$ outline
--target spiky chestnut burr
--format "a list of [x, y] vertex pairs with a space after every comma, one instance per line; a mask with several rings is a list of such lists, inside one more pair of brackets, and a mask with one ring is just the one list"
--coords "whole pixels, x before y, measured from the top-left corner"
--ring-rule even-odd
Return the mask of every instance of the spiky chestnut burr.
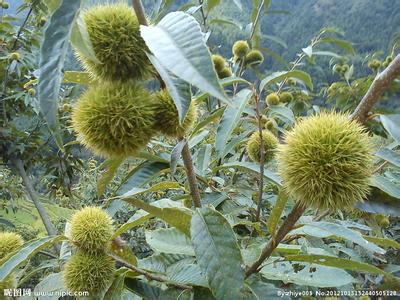
[[[266, 163], [272, 160], [274, 156], [276, 149], [278, 145], [278, 140], [271, 132], [267, 130], [262, 130], [262, 136], [264, 147], [264, 162]], [[250, 137], [247, 143], [247, 152], [251, 160], [255, 162], [260, 162], [261, 156], [261, 142], [260, 133], [256, 130]]]
[[281, 102], [283, 103], [287, 103], [291, 102], [294, 98], [292, 94], [293, 93], [287, 92], [282, 92], [279, 96]]
[[269, 94], [266, 98], [266, 102], [268, 106], [274, 106], [279, 104], [280, 102], [280, 98], [278, 94], [276, 93], [273, 93]]
[[224, 58], [220, 55], [212, 55], [212, 60], [215, 68], [217, 72], [218, 73], [222, 71], [225, 67], [226, 63]]
[[151, 94], [142, 86], [138, 83], [134, 82], [103, 82], [89, 88], [79, 99], [72, 113], [72, 126], [77, 133], [79, 140], [96, 154], [105, 157], [123, 157], [134, 155], [149, 142], [154, 133], [153, 127], [154, 121], [154, 111]]
[[218, 77], [221, 79], [227, 78], [232, 76], [232, 71], [229, 67], [225, 67], [221, 70], [223, 71], [218, 72]]
[[11, 232], [0, 232], [0, 260], [6, 256], [7, 255], [21, 247], [23, 245], [23, 241], [22, 237], [18, 234]]
[[82, 292], [87, 291], [91, 297], [97, 296], [108, 287], [111, 283], [114, 276], [115, 268], [115, 263], [113, 259], [103, 253], [95, 255], [80, 251], [76, 252], [66, 264], [63, 273], [64, 283], [67, 289], [72, 292]]
[[179, 138], [183, 137], [193, 126], [197, 118], [197, 109], [196, 104], [192, 101], [183, 122], [180, 125], [178, 111], [172, 98], [167, 90], [164, 90], [159, 92], [154, 95], [155, 101], [155, 118], [154, 129], [170, 137]]
[[91, 207], [89, 206], [75, 213], [72, 218], [71, 223], [71, 240], [80, 250], [94, 254], [101, 253], [106, 248], [110, 241], [113, 233], [112, 219], [108, 215], [107, 213], [100, 208], [96, 207]]
[[232, 48], [232, 52], [234, 55], [235, 56], [239, 58], [243, 58], [249, 53], [250, 49], [249, 45], [248, 45], [247, 41], [241, 40], [235, 42]]
[[363, 126], [355, 121], [349, 121], [349, 115], [333, 112], [325, 112], [318, 115], [303, 119], [290, 131], [285, 134], [285, 144], [278, 147], [277, 157], [279, 173], [283, 179], [285, 189], [289, 195], [303, 206], [323, 210], [328, 209], [333, 211], [339, 209], [346, 209], [354, 206], [354, 204], [365, 199], [369, 192], [369, 183], [373, 164], [372, 145], [371, 141]]
[[76, 53], [84, 68], [95, 78], [110, 80], [145, 79], [154, 74], [154, 70], [146, 55], [147, 47], [140, 34], [140, 25], [133, 9], [125, 4], [121, 3], [117, 4], [107, 4], [91, 7], [84, 14], [84, 19], [93, 49], [98, 61], [97, 63], [76, 49]]
[[14, 52], [10, 54], [10, 59], [14, 61], [19, 61], [21, 59], [21, 55], [17, 52]]
[[245, 57], [245, 64], [249, 65], [254, 66], [260, 65], [264, 61], [264, 57], [261, 51], [257, 50], [251, 50]]

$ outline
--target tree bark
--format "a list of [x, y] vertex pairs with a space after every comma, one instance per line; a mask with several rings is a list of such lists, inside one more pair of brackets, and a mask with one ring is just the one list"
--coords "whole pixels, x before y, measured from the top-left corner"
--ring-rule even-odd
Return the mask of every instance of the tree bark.
[[368, 114], [376, 103], [377, 103], [381, 95], [391, 84], [400, 74], [400, 54], [398, 54], [388, 67], [383, 71], [377, 75], [366, 94], [365, 95], [353, 113], [350, 117], [351, 120], [357, 120], [363, 124], [367, 118]]
[[141, 0], [132, 0], [132, 4], [138, 20], [139, 22], [139, 24], [147, 26], [148, 24], [143, 7]]
[[182, 152], [182, 156], [188, 178], [189, 185], [192, 201], [194, 206], [200, 208], [201, 206], [201, 199], [200, 192], [199, 192], [197, 179], [194, 170], [193, 163], [189, 147], [187, 142], [186, 142], [183, 148]]
[[14, 162], [15, 165], [19, 174], [20, 174], [29, 197], [34, 204], [38, 212], [48, 234], [48, 235], [53, 236], [57, 235], [57, 232], [55, 228], [50, 219], [50, 218], [41, 202], [40, 201], [34, 188], [32, 185], [31, 181], [26, 173], [25, 168], [23, 162], [19, 159], [15, 159]]

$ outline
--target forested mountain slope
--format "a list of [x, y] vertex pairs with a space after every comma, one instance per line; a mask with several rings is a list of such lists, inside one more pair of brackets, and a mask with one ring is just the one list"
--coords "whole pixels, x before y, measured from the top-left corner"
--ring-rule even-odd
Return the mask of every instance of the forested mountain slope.
[[[262, 46], [272, 48], [288, 60], [292, 59], [299, 50], [306, 46], [306, 42], [323, 27], [334, 27], [343, 32], [346, 39], [353, 42], [357, 53], [362, 53], [380, 51], [386, 51], [393, 40], [400, 31], [400, 7], [396, 1], [386, 0], [291, 0], [285, 1], [271, 0], [270, 11], [276, 12], [262, 16], [262, 28], [263, 34], [274, 35], [286, 43], [287, 47], [283, 47], [268, 39], [263, 39]], [[213, 14], [215, 18], [219, 15], [230, 16], [230, 20], [246, 25], [242, 20], [248, 20], [248, 15], [251, 11], [252, 0], [242, 1], [244, 6], [243, 13], [229, 0]], [[243, 33], [237, 30], [232, 30], [232, 25], [222, 25], [220, 38], [236, 40]]]

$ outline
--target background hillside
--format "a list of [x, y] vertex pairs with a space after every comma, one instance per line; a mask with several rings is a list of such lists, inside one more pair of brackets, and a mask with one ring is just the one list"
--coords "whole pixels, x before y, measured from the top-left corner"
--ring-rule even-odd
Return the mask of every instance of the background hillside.
[[[305, 44], [311, 37], [323, 27], [334, 27], [342, 31], [347, 39], [353, 42], [357, 52], [362, 53], [378, 51], [386, 51], [390, 43], [400, 32], [400, 6], [397, 1], [387, 0], [289, 0], [285, 1], [271, 0], [271, 10], [279, 12], [263, 16], [262, 21], [263, 33], [276, 36], [286, 43], [287, 48], [281, 47], [279, 52], [285, 57], [292, 58]], [[242, 1], [245, 7], [242, 12], [228, 0], [214, 15], [230, 16], [232, 20], [247, 25], [242, 20], [248, 20], [248, 15], [251, 11], [251, 0]], [[228, 36], [235, 35], [239, 37], [241, 33], [231, 28], [230, 34], [225, 32]], [[275, 44], [268, 40], [264, 40], [262, 45], [268, 47]]]
[[[271, 0], [271, 10], [279, 13], [263, 14], [262, 23], [263, 34], [276, 36], [282, 43], [277, 43], [269, 39], [262, 39], [262, 45], [272, 49], [288, 60], [292, 60], [296, 53], [307, 44], [304, 44], [323, 27], [335, 27], [344, 33], [345, 38], [353, 42], [357, 53], [362, 54], [380, 51], [386, 51], [397, 34], [400, 34], [400, 6], [398, 1], [387, 0]], [[223, 17], [236, 23], [245, 28], [254, 0], [242, 0], [243, 11], [239, 10], [232, 0], [221, 0], [222, 5], [216, 9], [210, 19]], [[237, 39], [245, 37], [245, 32], [239, 30], [231, 25], [222, 24], [217, 26], [214, 33], [214, 40], [226, 41], [230, 44]], [[175, 10], [186, 4], [188, 0], [174, 0], [170, 9]], [[23, 0], [11, 0], [10, 12], [14, 13]], [[156, 1], [152, 0], [144, 0], [148, 13], [151, 14], [151, 8]], [[97, 0], [87, 0], [87, 4], [111, 1]], [[220, 50], [228, 55], [229, 49], [227, 47]], [[189, 2], [196, 4], [198, 2], [193, 0]]]

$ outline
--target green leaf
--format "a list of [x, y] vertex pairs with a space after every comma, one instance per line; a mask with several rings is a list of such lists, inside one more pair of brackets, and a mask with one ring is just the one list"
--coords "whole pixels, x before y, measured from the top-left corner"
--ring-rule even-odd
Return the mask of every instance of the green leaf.
[[275, 72], [263, 79], [260, 84], [260, 91], [262, 91], [268, 86], [275, 83], [282, 81], [287, 78], [294, 78], [298, 79], [304, 83], [310, 90], [313, 90], [313, 85], [312, 80], [309, 74], [305, 72], [298, 70], [295, 70], [291, 71]]
[[[238, 77], [229, 77], [221, 80], [220, 79], [220, 84], [224, 87], [230, 86], [235, 84], [239, 84], [250, 85], [250, 82], [242, 78]], [[201, 92], [196, 95], [194, 101], [196, 101], [198, 103], [210, 97], [210, 94], [206, 92]]]
[[[275, 287], [273, 284], [265, 282], [255, 276], [254, 277], [250, 277], [247, 281], [252, 292], [256, 295], [258, 300], [264, 300], [277, 299], [278, 296], [280, 292], [279, 288]], [[283, 295], [278, 297], [280, 298], [278, 299], [287, 300], [291, 298], [287, 297]]]
[[206, 276], [213, 295], [218, 299], [238, 299], [243, 295], [244, 289], [244, 270], [242, 269], [243, 261], [236, 237], [227, 220], [218, 212], [210, 208], [203, 208], [197, 210], [192, 218], [191, 227], [191, 231], [192, 241], [198, 264]]
[[231, 25], [235, 27], [240, 30], [242, 30], [242, 25], [232, 20], [230, 20], [219, 18], [215, 18], [211, 20], [210, 20], [209, 24], [211, 25], [218, 24]]
[[62, 77], [62, 70], [68, 49], [70, 35], [72, 26], [81, 5], [81, 0], [62, 0], [61, 4], [55, 11], [51, 17], [48, 26], [45, 31], [43, 43], [40, 50], [39, 77], [37, 89], [40, 108], [50, 130], [53, 134], [56, 142], [59, 148], [63, 150], [63, 143], [61, 135], [59, 131], [58, 108], [59, 94]]
[[176, 144], [171, 153], [171, 163], [170, 161], [171, 174], [175, 174], [178, 163], [181, 156], [182, 151], [187, 142], [184, 138], [183, 140], [179, 141], [178, 144]]
[[208, 12], [211, 12], [212, 10], [213, 9], [219, 5], [221, 1], [222, 0], [207, 0], [207, 4]]
[[271, 117], [276, 116], [286, 123], [293, 125], [295, 124], [295, 117], [293, 111], [289, 108], [285, 106], [272, 106], [268, 107], [268, 116]]
[[[266, 262], [266, 266], [261, 269], [260, 273], [266, 278], [270, 280], [279, 280], [285, 283], [290, 282], [301, 286], [326, 287], [338, 287], [348, 285], [356, 282], [354, 278], [345, 271], [335, 268], [323, 266], [315, 266], [308, 263], [300, 264], [296, 265], [285, 261], [280, 261], [274, 257], [272, 257]], [[314, 268], [312, 272], [310, 271], [312, 267]]]
[[99, 198], [104, 194], [106, 187], [114, 177], [119, 167], [122, 163], [125, 160], [121, 158], [110, 158], [103, 163], [103, 167], [108, 169], [103, 173], [102, 173], [100, 177], [97, 182], [97, 195]]
[[387, 161], [395, 166], [400, 167], [400, 154], [392, 150], [385, 148], [381, 148], [374, 154], [378, 157]]
[[148, 193], [155, 192], [162, 190], [173, 189], [183, 189], [179, 184], [178, 182], [165, 181], [155, 184], [148, 188], [134, 188], [119, 197], [125, 198], [128, 197], [136, 196]]
[[193, 256], [195, 255], [191, 241], [188, 237], [181, 232], [174, 228], [168, 228], [166, 229], [162, 228], [157, 230], [149, 231], [145, 232], [146, 237], [146, 241], [152, 249], [159, 253], [178, 254]]
[[217, 130], [217, 134], [215, 140], [215, 146], [218, 158], [222, 158], [221, 157], [234, 129], [235, 129], [246, 106], [252, 95], [251, 91], [247, 89], [243, 89], [237, 94], [233, 100], [233, 105], [226, 108], [224, 113], [221, 119]]
[[[242, 170], [251, 173], [255, 174], [259, 174], [259, 164], [250, 162], [242, 162], [238, 161], [238, 162], [225, 163], [225, 164], [216, 168], [215, 169], [215, 170], [222, 169], [228, 169], [230, 168]], [[267, 169], [264, 169], [264, 177], [267, 179], [280, 186], [282, 185], [282, 181], [280, 177], [276, 174]]]
[[136, 207], [140, 208], [157, 217], [161, 219], [172, 226], [175, 227], [188, 236], [190, 235], [190, 223], [192, 216], [191, 210], [182, 208], [162, 208], [151, 205], [145, 202], [138, 199], [132, 198], [126, 198], [122, 200]]
[[344, 76], [347, 82], [349, 82], [350, 78], [353, 76], [354, 70], [354, 65], [351, 65], [349, 69], [345, 72]]
[[363, 235], [363, 238], [373, 243], [383, 247], [391, 247], [396, 249], [400, 249], [400, 243], [399, 243], [394, 240], [383, 238], [369, 236]]
[[58, 7], [59, 7], [61, 0], [45, 0], [43, 1], [49, 10], [50, 12], [54, 12], [57, 8]]
[[400, 144], [400, 125], [399, 127], [400, 121], [400, 115], [380, 115], [380, 119], [382, 123], [382, 124], [386, 130], [395, 141]]
[[41, 238], [25, 244], [18, 250], [12, 253], [4, 258], [0, 261], [0, 281], [2, 281], [19, 267], [26, 262], [39, 251], [67, 239], [65, 236], [53, 236], [51, 237], [47, 237]]
[[159, 162], [144, 162], [130, 171], [123, 181], [118, 189], [118, 194], [120, 195], [126, 193], [135, 187], [139, 187], [144, 185], [150, 181], [155, 177], [161, 172], [170, 168], [169, 163]]
[[319, 42], [333, 44], [343, 49], [349, 53], [350, 54], [354, 55], [355, 53], [354, 49], [351, 42], [345, 40], [333, 38], [332, 37], [328, 37], [326, 38], [322, 38]]
[[239, 9], [240, 10], [242, 11], [243, 10], [243, 6], [242, 5], [241, 0], [233, 0], [234, 3]]
[[157, 58], [149, 54], [148, 56], [151, 62], [158, 72], [165, 84], [175, 104], [176, 108], [178, 112], [180, 124], [183, 122], [189, 109], [191, 102], [191, 89], [190, 85], [186, 82], [177, 77], [173, 74], [164, 68], [164, 67]]
[[[125, 223], [120, 226], [115, 232], [113, 236], [113, 238], [114, 238], [131, 229], [141, 224], [150, 219], [154, 216], [144, 210], [139, 210]], [[167, 208], [167, 207], [171, 208], [175, 207], [176, 208], [180, 208], [184, 207], [182, 203], [177, 201], [173, 201], [169, 199], [161, 199], [151, 203], [153, 206], [161, 208]]]
[[155, 26], [141, 26], [141, 34], [147, 45], [151, 51], [164, 67], [183, 80], [219, 99], [227, 102], [228, 98], [219, 82], [217, 75], [212, 64], [210, 51], [206, 45], [200, 26], [193, 16], [180, 12], [172, 12], [167, 15]]
[[72, 83], [86, 85], [93, 83], [90, 77], [90, 74], [86, 72], [74, 71], [66, 71], [65, 73], [64, 71], [63, 83], [67, 84]]
[[126, 271], [117, 275], [111, 285], [108, 289], [104, 296], [104, 300], [117, 300], [121, 299], [121, 295], [123, 294], [124, 284], [125, 278], [127, 271]]
[[161, 273], [166, 273], [168, 268], [169, 267], [175, 264], [180, 264], [184, 261], [189, 263], [193, 263], [195, 259], [191, 256], [172, 254], [161, 253], [157, 253], [145, 258], [138, 261], [138, 267], [152, 272]]
[[183, 264], [179, 262], [174, 264], [167, 269], [167, 277], [173, 282], [195, 286], [200, 286], [208, 288], [208, 283], [206, 278], [203, 274], [199, 266], [195, 264], [189, 264], [185, 263]]
[[351, 260], [347, 258], [346, 259], [329, 256], [323, 255], [290, 255], [285, 257], [286, 260], [289, 261], [309, 262], [310, 263], [348, 270], [359, 272], [374, 274], [387, 276], [391, 277], [391, 275], [384, 271], [372, 265], [365, 263]]
[[334, 236], [342, 238], [350, 241], [370, 251], [379, 253], [380, 254], [384, 254], [385, 250], [366, 240], [363, 237], [358, 231], [352, 230], [341, 225], [335, 223], [325, 222], [312, 222], [292, 231], [291, 230], [291, 234], [304, 234], [317, 237], [324, 238]]
[[382, 175], [376, 174], [372, 177], [370, 185], [376, 187], [389, 195], [398, 199], [400, 199], [400, 186], [397, 185]]
[[206, 174], [206, 170], [208, 169], [211, 158], [212, 150], [212, 145], [208, 144], [204, 144], [197, 153], [197, 157], [195, 165], [197, 172], [199, 175], [204, 177]]
[[277, 201], [270, 214], [268, 218], [267, 226], [270, 233], [273, 237], [275, 234], [275, 232], [282, 213], [287, 202], [289, 198], [288, 197], [283, 191], [281, 191], [278, 196], [278, 197]]
[[[41, 300], [58, 300], [60, 296], [56, 296], [62, 293], [66, 293], [67, 291], [65, 287], [64, 286], [63, 278], [63, 274], [64, 273], [60, 272], [58, 273], [54, 273], [50, 274], [43, 279], [36, 285], [34, 289], [34, 293], [38, 295], [48, 295], [46, 296], [39, 297], [36, 299]], [[55, 296], [50, 296], [53, 292]]]
[[199, 122], [193, 130], [191, 136], [195, 136], [199, 131], [212, 122], [222, 116], [224, 112], [224, 108], [222, 107], [214, 111], [206, 117], [206, 118]]
[[86, 24], [83, 18], [83, 13], [79, 13], [78, 17], [77, 17], [73, 27], [72, 28], [70, 40], [72, 45], [81, 53], [88, 59], [95, 63], [101, 63], [97, 58], [93, 50], [93, 47], [89, 35], [87, 31]]
[[302, 49], [303, 52], [310, 58], [312, 57], [313, 53], [313, 49], [311, 45], [307, 47]]
[[343, 59], [343, 56], [342, 56], [330, 51], [315, 51], [314, 50], [313, 55], [322, 56], [329, 56], [334, 57], [338, 59]]
[[[181, 289], [171, 287], [167, 289], [163, 289], [148, 282], [142, 280], [130, 278], [126, 277], [125, 281], [125, 285], [127, 289], [131, 291], [136, 295], [140, 296], [142, 299], [151, 300], [190, 300], [190, 294], [189, 294]], [[131, 297], [127, 299], [133, 299]]]

